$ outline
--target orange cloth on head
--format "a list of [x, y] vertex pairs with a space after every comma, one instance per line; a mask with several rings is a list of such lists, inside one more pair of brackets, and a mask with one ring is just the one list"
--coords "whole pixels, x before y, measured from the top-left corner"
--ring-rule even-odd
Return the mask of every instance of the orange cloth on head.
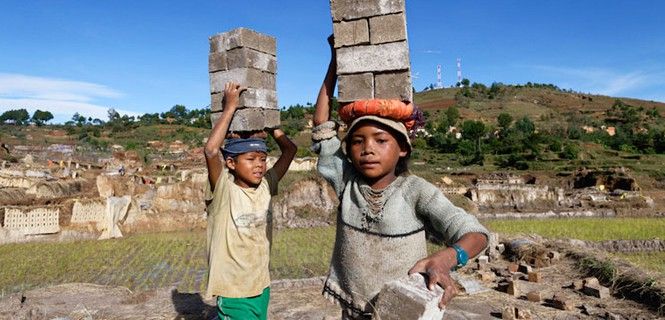
[[405, 103], [399, 100], [379, 99], [371, 99], [369, 100], [358, 100], [341, 106], [338, 111], [340, 118], [347, 124], [359, 117], [367, 115], [372, 115], [390, 119], [404, 123], [405, 127], [410, 130], [416, 122], [410, 118], [413, 112], [414, 108], [412, 103]]

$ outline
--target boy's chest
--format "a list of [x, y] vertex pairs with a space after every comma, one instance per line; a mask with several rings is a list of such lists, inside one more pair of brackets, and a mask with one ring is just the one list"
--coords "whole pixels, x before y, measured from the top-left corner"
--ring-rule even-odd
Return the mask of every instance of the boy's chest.
[[360, 192], [353, 192], [353, 189], [347, 189], [348, 193], [342, 199], [340, 216], [343, 222], [351, 227], [365, 231], [382, 235], [395, 236], [401, 236], [419, 231], [424, 228], [423, 222], [417, 217], [414, 206], [405, 200], [404, 196], [400, 190], [386, 195], [378, 196], [367, 195]]
[[268, 222], [271, 217], [271, 212], [270, 203], [271, 197], [269, 191], [265, 188], [260, 187], [249, 192], [240, 188], [232, 188], [230, 194], [230, 203], [231, 215], [235, 225], [239, 228], [255, 228], [263, 226]]

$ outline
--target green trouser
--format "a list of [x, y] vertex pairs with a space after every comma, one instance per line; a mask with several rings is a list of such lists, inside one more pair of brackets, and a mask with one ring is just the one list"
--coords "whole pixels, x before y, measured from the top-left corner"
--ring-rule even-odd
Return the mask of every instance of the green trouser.
[[242, 320], [249, 319], [266, 320], [267, 318], [270, 290], [267, 286], [260, 295], [246, 298], [227, 298], [219, 296], [217, 299], [217, 309], [219, 320]]

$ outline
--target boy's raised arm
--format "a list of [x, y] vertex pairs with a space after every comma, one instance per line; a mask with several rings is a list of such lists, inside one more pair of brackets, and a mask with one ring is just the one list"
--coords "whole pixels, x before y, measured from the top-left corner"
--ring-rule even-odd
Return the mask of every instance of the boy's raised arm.
[[316, 127], [330, 119], [330, 98], [332, 97], [337, 79], [336, 68], [336, 57], [333, 43], [334, 39], [332, 35], [328, 39], [331, 51], [331, 59], [324, 80], [317, 97], [313, 122]]
[[273, 168], [277, 176], [277, 179], [280, 180], [288, 170], [289, 167], [297, 151], [297, 147], [288, 137], [281, 129], [278, 128], [273, 130], [269, 130], [269, 132], [273, 137], [277, 143], [279, 147], [281, 152], [280, 156], [274, 165]]
[[224, 102], [222, 115], [214, 125], [204, 149], [205, 158], [208, 171], [208, 176], [211, 187], [213, 191], [216, 183], [223, 170], [224, 165], [219, 155], [222, 146], [235, 111], [239, 102], [239, 95], [244, 89], [238, 84], [230, 82], [225, 84], [224, 95]]

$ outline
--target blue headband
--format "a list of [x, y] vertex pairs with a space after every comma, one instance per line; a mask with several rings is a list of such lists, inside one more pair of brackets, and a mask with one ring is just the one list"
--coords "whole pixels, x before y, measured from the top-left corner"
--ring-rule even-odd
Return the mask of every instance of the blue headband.
[[226, 160], [227, 157], [234, 157], [244, 153], [256, 151], [261, 152], [267, 153], [267, 147], [265, 142], [263, 139], [253, 138], [241, 139], [243, 138], [237, 138], [233, 139], [226, 139], [224, 145], [222, 149], [223, 156]]

